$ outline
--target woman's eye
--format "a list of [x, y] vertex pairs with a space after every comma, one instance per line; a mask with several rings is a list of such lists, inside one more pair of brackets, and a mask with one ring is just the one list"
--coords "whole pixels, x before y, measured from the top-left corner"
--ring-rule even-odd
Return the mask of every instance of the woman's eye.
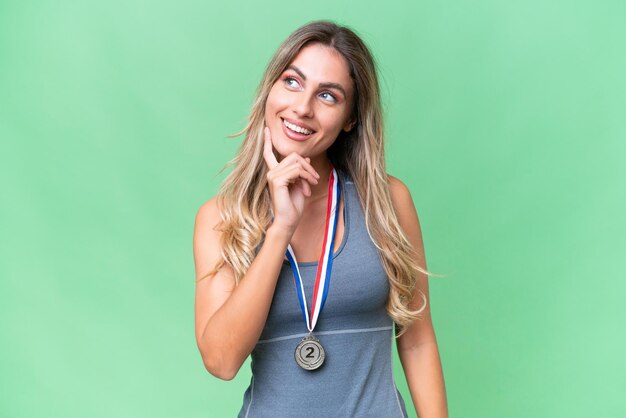
[[297, 87], [298, 85], [298, 83], [296, 79], [292, 77], [286, 77], [285, 76], [284, 81], [288, 86], [293, 87]]
[[324, 92], [320, 94], [323, 96], [325, 96], [324, 99], [324, 100], [328, 100], [333, 102], [337, 102], [337, 99], [332, 93], [328, 92]]

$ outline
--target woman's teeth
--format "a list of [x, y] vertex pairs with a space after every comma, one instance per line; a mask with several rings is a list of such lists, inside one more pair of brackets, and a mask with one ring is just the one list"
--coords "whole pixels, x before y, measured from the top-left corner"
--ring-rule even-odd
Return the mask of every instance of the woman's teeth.
[[286, 127], [293, 131], [303, 134], [308, 135], [313, 133], [314, 131], [309, 130], [304, 128], [302, 128], [287, 121], [283, 119], [283, 121]]

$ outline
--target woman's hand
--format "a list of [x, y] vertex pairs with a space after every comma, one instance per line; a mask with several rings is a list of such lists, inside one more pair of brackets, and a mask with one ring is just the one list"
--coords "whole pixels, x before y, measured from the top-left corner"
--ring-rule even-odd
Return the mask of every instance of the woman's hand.
[[274, 223], [286, 228], [292, 233], [295, 231], [302, 215], [304, 207], [305, 198], [311, 195], [310, 183], [318, 184], [319, 175], [310, 163], [310, 158], [304, 158], [295, 152], [287, 156], [279, 163], [274, 155], [269, 127], [264, 127], [264, 151], [263, 155], [269, 169], [267, 176], [268, 184], [272, 201], [272, 206], [274, 217]]

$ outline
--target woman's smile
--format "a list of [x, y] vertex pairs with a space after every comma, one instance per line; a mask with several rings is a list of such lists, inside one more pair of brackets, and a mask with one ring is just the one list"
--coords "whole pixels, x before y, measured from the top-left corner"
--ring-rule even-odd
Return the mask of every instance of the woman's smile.
[[311, 137], [315, 132], [314, 130], [308, 129], [302, 126], [288, 121], [284, 118], [281, 118], [282, 120], [283, 131], [288, 137], [297, 141], [302, 141], [307, 139]]

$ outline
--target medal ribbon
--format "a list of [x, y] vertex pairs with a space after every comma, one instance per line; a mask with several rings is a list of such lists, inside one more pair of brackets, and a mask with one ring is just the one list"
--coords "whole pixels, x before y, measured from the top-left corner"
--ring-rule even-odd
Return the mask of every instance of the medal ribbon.
[[322, 252], [319, 259], [313, 296], [311, 307], [311, 315], [309, 315], [303, 283], [298, 266], [295, 254], [290, 244], [288, 246], [286, 255], [293, 271], [294, 281], [301, 310], [309, 332], [312, 332], [316, 324], [327, 297], [332, 267], [335, 232], [338, 218], [337, 214], [341, 191], [336, 170], [332, 167], [328, 188], [328, 198], [325, 231]]

